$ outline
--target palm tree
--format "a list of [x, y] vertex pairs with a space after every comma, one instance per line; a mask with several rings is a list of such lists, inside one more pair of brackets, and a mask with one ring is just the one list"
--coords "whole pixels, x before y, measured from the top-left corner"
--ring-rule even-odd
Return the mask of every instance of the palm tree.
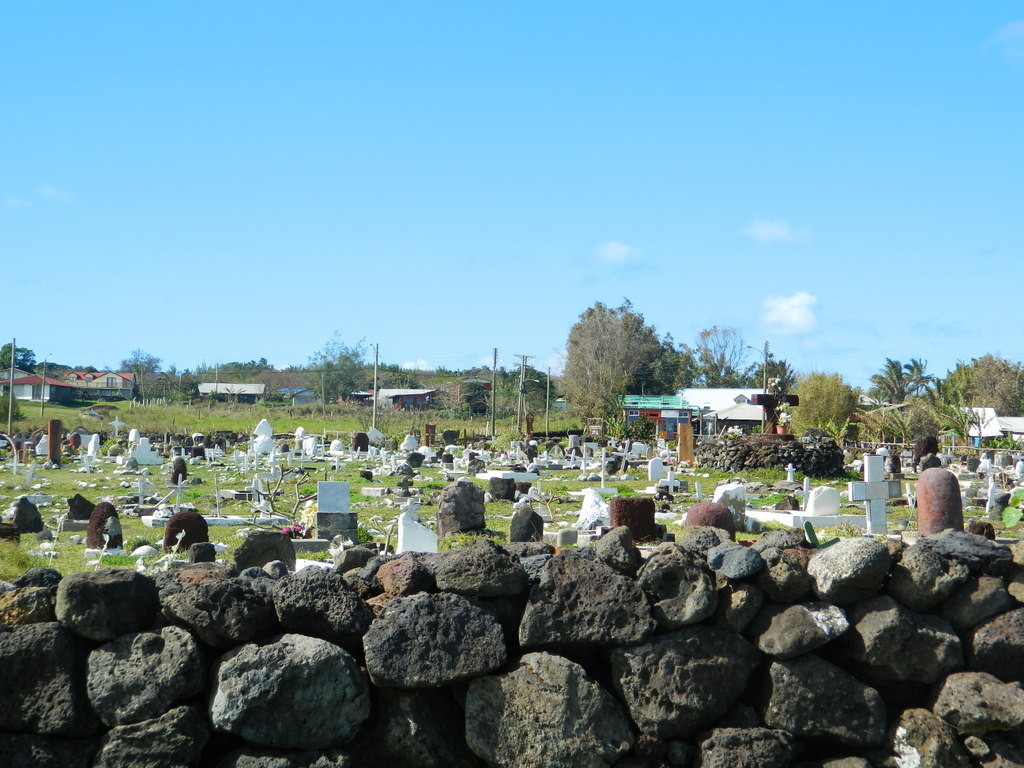
[[900, 361], [887, 358], [880, 373], [873, 375], [870, 380], [872, 384], [871, 395], [881, 402], [893, 405], [903, 403], [910, 397], [925, 391], [936, 378], [932, 375], [924, 373], [928, 362], [918, 359], [911, 359], [909, 363], [902, 365]]
[[930, 374], [926, 374], [927, 361], [912, 358], [909, 363], [903, 365], [903, 369], [906, 374], [906, 380], [908, 392], [908, 396], [919, 394], [928, 389], [935, 380], [935, 376]]

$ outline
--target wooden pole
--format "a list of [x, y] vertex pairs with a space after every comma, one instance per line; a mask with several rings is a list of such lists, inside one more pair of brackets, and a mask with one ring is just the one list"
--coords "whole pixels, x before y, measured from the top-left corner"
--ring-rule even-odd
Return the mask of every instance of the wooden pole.
[[492, 440], [496, 435], [496, 423], [495, 425], [496, 413], [495, 409], [496, 401], [496, 377], [497, 355], [498, 350], [495, 347], [493, 351], [492, 376], [492, 382], [490, 404], [490, 419], [489, 436]]
[[[7, 435], [11, 436], [12, 430], [14, 397], [13, 388], [15, 365], [14, 365], [16, 353], [16, 339], [12, 338], [9, 383], [9, 409], [7, 425]], [[16, 450], [13, 444], [11, 446], [12, 450]]]

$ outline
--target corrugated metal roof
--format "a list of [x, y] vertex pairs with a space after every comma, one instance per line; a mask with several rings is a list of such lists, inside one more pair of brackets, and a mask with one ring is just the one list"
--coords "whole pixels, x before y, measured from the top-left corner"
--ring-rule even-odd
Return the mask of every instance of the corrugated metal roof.
[[200, 394], [243, 395], [263, 395], [265, 392], [265, 384], [259, 383], [248, 383], [220, 382], [218, 383], [202, 383], [198, 385], [198, 390]]
[[712, 411], [719, 411], [743, 401], [749, 402], [754, 394], [760, 392], [760, 387], [749, 388], [688, 388], [677, 390], [678, 394], [699, 408], [707, 408]]
[[668, 409], [666, 410], [689, 409], [694, 409], [683, 397], [676, 395], [659, 395], [655, 396], [639, 395], [625, 395], [622, 399], [623, 407], [628, 409], [655, 410]]

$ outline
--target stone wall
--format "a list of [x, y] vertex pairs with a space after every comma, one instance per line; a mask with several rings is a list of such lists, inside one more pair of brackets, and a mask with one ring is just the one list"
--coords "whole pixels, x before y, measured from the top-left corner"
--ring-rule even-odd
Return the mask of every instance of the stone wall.
[[696, 463], [700, 466], [730, 472], [739, 472], [746, 469], [763, 468], [781, 469], [792, 463], [798, 472], [814, 477], [835, 477], [843, 471], [843, 451], [831, 438], [796, 438], [781, 439], [787, 436], [752, 436], [748, 437], [725, 437], [698, 441], [695, 454]]
[[344, 558], [361, 565], [345, 574], [315, 568], [291, 574], [278, 563], [236, 574], [228, 565], [198, 564], [155, 576], [105, 569], [65, 577], [39, 568], [0, 588], [0, 750], [6, 766], [128, 766], [369, 767], [576, 766], [952, 766], [1024, 765], [1024, 543], [1009, 549], [981, 537], [947, 533], [905, 548], [901, 543], [849, 538], [822, 550], [809, 549], [797, 531], [771, 531], [752, 547], [734, 545], [717, 528], [688, 529], [686, 538], [640, 557], [626, 528], [616, 528], [594, 546], [552, 554], [543, 544], [515, 544], [504, 550], [482, 539], [467, 550], [422, 556]]

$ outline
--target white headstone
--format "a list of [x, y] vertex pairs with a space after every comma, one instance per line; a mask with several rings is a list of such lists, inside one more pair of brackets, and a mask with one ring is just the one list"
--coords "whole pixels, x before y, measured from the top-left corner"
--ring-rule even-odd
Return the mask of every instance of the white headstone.
[[306, 435], [306, 431], [302, 425], [296, 428], [294, 435], [296, 441], [302, 441]]
[[438, 552], [438, 537], [435, 532], [420, 522], [420, 518], [415, 511], [406, 511], [399, 515], [397, 521], [397, 539], [396, 554], [401, 554], [405, 552]]
[[373, 445], [378, 445], [385, 440], [385, 435], [381, 431], [374, 428], [372, 428], [366, 432], [369, 442]]
[[664, 463], [658, 458], [652, 458], [648, 465], [648, 480], [653, 482], [660, 480], [664, 477]]
[[272, 439], [274, 433], [272, 428], [267, 419], [262, 419], [255, 428], [253, 434], [257, 437], [268, 437]]
[[828, 486], [820, 486], [812, 489], [806, 498], [804, 505], [804, 511], [807, 515], [824, 516], [835, 516], [839, 514], [841, 502], [839, 491], [835, 488]]
[[399, 448], [404, 451], [415, 451], [418, 447], [419, 443], [415, 436], [410, 434], [405, 436]]
[[49, 439], [47, 435], [43, 433], [35, 447], [35, 455], [38, 457], [43, 457], [47, 456]]
[[128, 434], [128, 440], [129, 444], [138, 444], [141, 437], [140, 432], [137, 428], [132, 428]]
[[795, 475], [796, 467], [791, 463], [785, 467], [787, 474], [787, 482], [795, 482]]
[[319, 449], [319, 440], [318, 436], [312, 435], [302, 439], [302, 450], [304, 455], [311, 458], [317, 456]]
[[275, 450], [275, 446], [274, 441], [272, 436], [262, 435], [258, 435], [253, 442], [253, 451], [258, 455], [268, 455]]
[[329, 451], [333, 453], [334, 452], [339, 452], [344, 450], [344, 443], [340, 440], [336, 439], [332, 440], [329, 446]]
[[88, 441], [87, 454], [92, 457], [96, 457], [98, 454], [100, 443], [100, 438], [98, 434], [93, 434]]

